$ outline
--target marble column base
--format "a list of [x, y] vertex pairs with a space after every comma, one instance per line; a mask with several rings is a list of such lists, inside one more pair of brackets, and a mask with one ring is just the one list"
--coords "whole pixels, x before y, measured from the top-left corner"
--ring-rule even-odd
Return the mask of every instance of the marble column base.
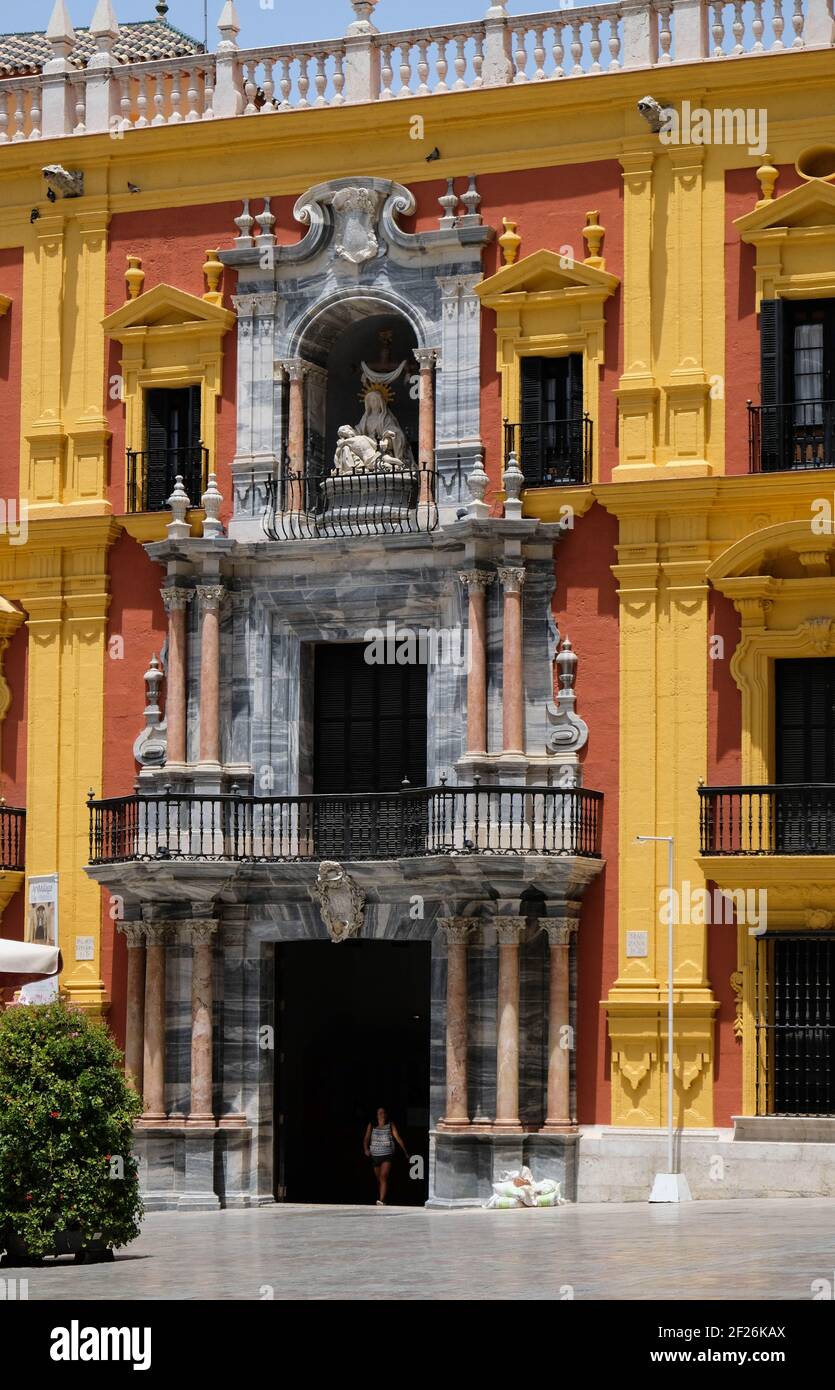
[[168, 1115], [160, 1113], [152, 1113], [148, 1112], [141, 1117], [135, 1122], [135, 1128], [149, 1129], [163, 1127], [167, 1128], [177, 1121], [173, 1121]]
[[524, 1131], [509, 1133], [486, 1132], [472, 1127], [467, 1133], [454, 1134], [436, 1127], [433, 1132], [428, 1207], [450, 1207], [484, 1205], [492, 1194], [492, 1183], [498, 1180], [501, 1173], [529, 1166], [536, 1180], [552, 1178], [561, 1184], [561, 1195], [569, 1201], [576, 1200], [579, 1133], [558, 1134]]
[[547, 1120], [540, 1128], [538, 1132], [544, 1134], [578, 1134], [578, 1127], [576, 1124], [572, 1124], [569, 1120], [559, 1121]]
[[183, 1187], [179, 1194], [178, 1207], [182, 1209], [201, 1210], [215, 1210], [220, 1208], [221, 1203], [214, 1186], [215, 1148], [215, 1125], [195, 1125], [186, 1129], [184, 1136], [184, 1158]]
[[438, 1122], [436, 1127], [438, 1131], [446, 1133], [464, 1133], [469, 1131], [473, 1127], [469, 1119], [457, 1120], [454, 1119], [450, 1120], [443, 1119]]
[[[221, 1130], [216, 1123], [188, 1125], [184, 1117], [163, 1126], [146, 1127], [139, 1122], [135, 1127], [133, 1149], [139, 1165], [140, 1190], [147, 1210], [216, 1210], [222, 1207], [247, 1207], [253, 1204], [253, 1165], [255, 1161], [251, 1126], [241, 1126]], [[272, 1196], [260, 1196], [258, 1204], [272, 1203]]]

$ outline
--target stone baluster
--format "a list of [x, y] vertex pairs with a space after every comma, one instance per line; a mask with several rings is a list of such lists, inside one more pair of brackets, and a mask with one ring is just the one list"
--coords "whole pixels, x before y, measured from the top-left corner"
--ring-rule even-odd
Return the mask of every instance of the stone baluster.
[[168, 932], [167, 924], [145, 923], [146, 954], [144, 1013], [143, 1088], [144, 1112], [143, 1119], [146, 1123], [159, 1124], [167, 1120], [165, 1097], [166, 1011], [166, 955]]
[[541, 926], [549, 941], [549, 991], [548, 1058], [546, 1116], [542, 1131], [559, 1133], [574, 1130], [570, 1109], [570, 1060], [572, 1055], [570, 1024], [570, 963], [571, 943], [576, 930], [576, 923], [571, 919], [546, 922]]
[[519, 1024], [520, 976], [519, 946], [526, 927], [526, 919], [522, 917], [499, 917], [493, 920], [497, 934], [499, 958], [498, 985], [496, 1114], [494, 1128], [507, 1131], [521, 1131], [519, 1115]]
[[142, 1095], [143, 1085], [144, 1020], [146, 977], [146, 951], [145, 928], [143, 924], [120, 922], [117, 929], [125, 938], [127, 946], [126, 1024], [125, 1045], [125, 1073], [138, 1093]]
[[467, 943], [471, 933], [478, 927], [478, 918], [460, 918], [440, 919], [439, 925], [447, 938], [446, 1037], [446, 1104], [444, 1118], [438, 1122], [438, 1129], [461, 1130], [470, 1126], [467, 1095], [468, 1072], [467, 1060], [468, 1041]]
[[524, 565], [500, 565], [497, 571], [504, 590], [503, 619], [503, 752], [523, 757], [525, 750], [522, 591], [526, 575]]
[[220, 611], [226, 591], [220, 582], [197, 585], [201, 612], [200, 673], [199, 760], [201, 767], [217, 770], [220, 765]]
[[477, 568], [459, 572], [459, 579], [466, 586], [468, 593], [468, 627], [470, 648], [467, 675], [467, 754], [487, 754], [487, 643], [486, 620], [486, 589], [496, 579], [493, 573]]
[[175, 585], [170, 585], [161, 591], [163, 603], [168, 615], [168, 654], [166, 700], [167, 749], [166, 766], [173, 769], [183, 769], [186, 762], [186, 607], [193, 595], [193, 590]]
[[214, 1124], [213, 1095], [213, 941], [218, 929], [218, 923], [212, 919], [195, 919], [189, 923], [188, 929], [192, 946], [191, 1072], [190, 1107], [187, 1123], [197, 1125]]

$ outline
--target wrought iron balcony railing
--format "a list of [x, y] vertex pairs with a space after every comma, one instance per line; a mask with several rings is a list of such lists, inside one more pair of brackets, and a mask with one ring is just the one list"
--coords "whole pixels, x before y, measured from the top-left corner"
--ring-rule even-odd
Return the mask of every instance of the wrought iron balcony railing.
[[558, 420], [538, 420], [519, 423], [504, 421], [504, 436], [505, 458], [514, 451], [528, 487], [543, 487], [587, 484], [592, 479], [593, 421], [587, 415]]
[[324, 475], [311, 471], [298, 472], [285, 468], [267, 484], [267, 506], [263, 530], [273, 540], [309, 539], [358, 535], [430, 532], [438, 526], [438, 514], [435, 499], [435, 475], [432, 469], [415, 467], [387, 472]]
[[835, 401], [823, 401], [787, 403], [758, 407], [748, 401], [749, 435], [749, 464], [751, 472], [801, 471], [835, 467]]
[[23, 872], [24, 866], [25, 827], [26, 815], [25, 809], [0, 805], [0, 870]]
[[699, 789], [700, 803], [701, 853], [708, 855], [835, 855], [835, 784], [774, 784], [758, 786], [703, 787]]
[[194, 506], [199, 506], [200, 498], [208, 483], [208, 450], [201, 445], [180, 448], [140, 451], [128, 450], [126, 454], [127, 466], [127, 512], [132, 513], [164, 511], [167, 507], [167, 501], [173, 491], [177, 476], [182, 476], [185, 490]]
[[211, 796], [167, 791], [158, 796], [137, 795], [90, 801], [89, 859], [91, 864], [176, 860], [256, 862], [315, 862], [326, 858], [348, 861], [451, 855], [547, 855], [599, 857], [602, 793], [584, 789], [472, 787], [424, 788], [392, 793], [259, 797], [234, 792]]

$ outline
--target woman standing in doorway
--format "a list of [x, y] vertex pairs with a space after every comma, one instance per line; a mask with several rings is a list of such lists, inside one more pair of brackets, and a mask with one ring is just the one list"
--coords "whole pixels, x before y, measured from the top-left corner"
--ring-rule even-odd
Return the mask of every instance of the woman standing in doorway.
[[390, 1120], [385, 1106], [376, 1110], [376, 1126], [369, 1122], [364, 1137], [364, 1151], [366, 1156], [370, 1158], [373, 1166], [378, 1189], [377, 1205], [385, 1205], [391, 1164], [395, 1151], [395, 1144], [399, 1145], [408, 1160], [409, 1155], [395, 1124]]

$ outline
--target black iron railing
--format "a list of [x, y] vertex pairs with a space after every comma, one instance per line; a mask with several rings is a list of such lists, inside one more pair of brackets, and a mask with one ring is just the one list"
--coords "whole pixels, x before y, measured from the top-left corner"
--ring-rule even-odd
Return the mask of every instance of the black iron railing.
[[748, 401], [749, 434], [749, 466], [751, 472], [799, 471], [835, 467], [835, 401], [796, 402], [765, 406], [755, 406]]
[[814, 936], [776, 932], [757, 941], [754, 984], [756, 1031], [756, 1113], [764, 1115], [835, 1115], [835, 936], [817, 931]]
[[699, 789], [700, 803], [701, 851], [705, 855], [835, 854], [835, 784], [776, 784], [759, 786], [703, 787]]
[[265, 533], [273, 540], [305, 539], [374, 534], [431, 532], [438, 526], [435, 473], [430, 468], [416, 468], [349, 474], [322, 474], [311, 471], [297, 472], [285, 467], [267, 485], [268, 498], [264, 524]]
[[582, 485], [590, 482], [592, 477], [593, 423], [588, 414], [561, 420], [538, 420], [521, 422], [504, 422], [504, 437], [505, 459], [513, 450], [528, 487], [541, 487], [567, 485]]
[[126, 861], [205, 860], [266, 861], [370, 860], [439, 855], [573, 855], [599, 858], [602, 793], [584, 789], [471, 787], [431, 787], [393, 793], [260, 797], [231, 793], [209, 796], [168, 791], [158, 796], [133, 795], [90, 802], [89, 858], [92, 864]]
[[0, 805], [0, 870], [24, 871], [25, 826], [26, 814], [25, 809]]
[[201, 445], [191, 447], [159, 450], [127, 451], [127, 512], [132, 513], [167, 510], [167, 501], [173, 491], [177, 476], [182, 476], [185, 490], [193, 506], [197, 507], [208, 482], [208, 450]]

